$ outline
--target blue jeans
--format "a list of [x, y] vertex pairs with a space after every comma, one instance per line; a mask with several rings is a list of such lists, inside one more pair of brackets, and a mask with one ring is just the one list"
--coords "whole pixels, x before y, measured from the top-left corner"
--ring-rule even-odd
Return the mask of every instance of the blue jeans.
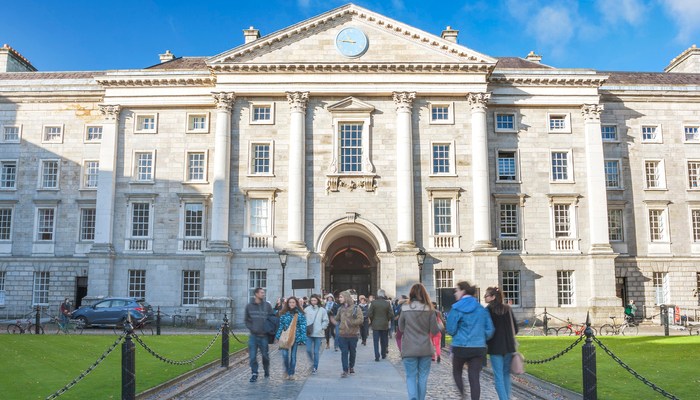
[[354, 368], [355, 363], [358, 338], [354, 337], [355, 338], [338, 336], [336, 339], [339, 346], [341, 350], [341, 359], [342, 367], [344, 372], [348, 372], [350, 368]]
[[296, 357], [298, 345], [295, 341], [291, 349], [279, 349], [283, 357], [285, 371], [289, 376], [294, 375], [295, 371], [296, 363]]
[[268, 337], [266, 336], [258, 336], [251, 334], [249, 337], [248, 345], [249, 353], [249, 362], [251, 370], [254, 375], [258, 374], [258, 369], [257, 352], [259, 348], [262, 357], [264, 372], [269, 375], [269, 370], [270, 358], [269, 360]]
[[405, 370], [408, 395], [409, 400], [424, 400], [426, 396], [428, 375], [429, 375], [431, 366], [431, 356], [424, 356], [422, 357], [407, 357], [403, 358], [403, 362]]
[[499, 400], [506, 400], [510, 399], [511, 393], [511, 386], [510, 367], [513, 354], [509, 353], [504, 355], [490, 355], [491, 365], [493, 370], [495, 387]]
[[334, 328], [335, 332], [334, 339], [334, 348], [336, 351], [339, 347], [339, 345], [338, 338], [340, 337], [339, 332], [339, 325], [335, 325]]
[[318, 370], [319, 357], [319, 353], [323, 338], [321, 337], [307, 337], [306, 347], [307, 349], [307, 353], [312, 364], [314, 370]]
[[[388, 330], [373, 330], [373, 344], [374, 350], [375, 360], [380, 358], [380, 355], [382, 358], [386, 357], [387, 352], [388, 348]], [[381, 354], [380, 351], [380, 344], [381, 346]]]

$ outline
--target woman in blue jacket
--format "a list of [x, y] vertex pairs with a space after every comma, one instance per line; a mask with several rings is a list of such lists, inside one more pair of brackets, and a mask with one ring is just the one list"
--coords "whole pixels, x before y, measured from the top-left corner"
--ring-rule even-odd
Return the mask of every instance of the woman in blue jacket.
[[467, 282], [463, 281], [458, 283], [455, 289], [455, 297], [457, 301], [452, 307], [447, 320], [447, 333], [452, 336], [453, 372], [453, 377], [460, 393], [464, 396], [464, 386], [462, 378], [462, 371], [465, 363], [468, 363], [468, 376], [470, 387], [471, 400], [476, 400], [480, 399], [480, 386], [479, 377], [485, 359], [487, 348], [486, 341], [494, 335], [494, 326], [488, 311], [480, 304], [478, 299], [474, 297], [476, 293], [476, 288]]

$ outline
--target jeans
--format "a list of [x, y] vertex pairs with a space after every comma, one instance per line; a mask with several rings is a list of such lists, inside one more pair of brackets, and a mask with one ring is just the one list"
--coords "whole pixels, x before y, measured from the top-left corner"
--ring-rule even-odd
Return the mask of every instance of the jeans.
[[431, 366], [431, 356], [424, 356], [422, 357], [407, 357], [403, 358], [403, 362], [406, 374], [406, 381], [409, 400], [424, 400], [426, 396], [427, 386], [427, 382]]
[[[375, 359], [379, 359], [381, 354], [381, 357], [386, 357], [388, 346], [388, 330], [373, 330], [373, 343]], [[379, 347], [381, 343], [381, 352], [380, 354]]]
[[334, 328], [334, 349], [337, 350], [338, 350], [339, 346], [339, 344], [338, 340], [340, 336], [339, 331], [339, 325], [335, 325]]
[[258, 336], [251, 334], [249, 337], [248, 345], [249, 353], [249, 362], [252, 374], [257, 375], [258, 371], [257, 351], [259, 349], [262, 357], [263, 367], [266, 374], [269, 374], [269, 370], [270, 358], [269, 360], [268, 337], [266, 336]]
[[321, 337], [307, 337], [306, 347], [307, 353], [312, 364], [314, 370], [318, 370], [319, 357], [319, 353], [323, 338]]
[[284, 365], [285, 372], [289, 375], [294, 375], [295, 371], [296, 363], [296, 358], [298, 345], [295, 341], [291, 349], [279, 349], [283, 357]]
[[59, 325], [61, 329], [66, 330], [68, 327], [69, 320], [69, 316], [65, 314], [61, 314], [60, 317], [60, 321]]
[[511, 387], [510, 366], [513, 354], [509, 353], [504, 355], [496, 355], [494, 354], [490, 355], [491, 365], [493, 370], [495, 387], [498, 395], [499, 400], [509, 400], [511, 395]]
[[348, 372], [350, 368], [354, 368], [356, 357], [356, 353], [358, 338], [356, 337], [346, 337], [338, 336], [336, 339], [341, 350], [341, 359], [342, 367], [344, 372]]

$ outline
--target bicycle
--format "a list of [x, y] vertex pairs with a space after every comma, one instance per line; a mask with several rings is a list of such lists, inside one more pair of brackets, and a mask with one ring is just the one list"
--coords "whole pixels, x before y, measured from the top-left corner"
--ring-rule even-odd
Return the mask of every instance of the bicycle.
[[195, 316], [189, 315], [188, 316], [189, 308], [185, 310], [184, 314], [173, 314], [173, 327], [183, 326], [187, 328], [194, 328], [196, 324]]
[[[132, 325], [133, 331], [137, 331], [142, 335], [154, 335], [154, 331], [148, 319], [148, 316], [144, 316], [143, 318], [132, 321]], [[124, 333], [124, 326], [127, 320], [124, 320], [114, 326], [113, 330], [115, 335], [120, 335]]]
[[612, 324], [604, 324], [600, 329], [601, 335], [637, 335], [639, 330], [638, 326], [635, 322], [630, 320], [626, 318], [622, 324], [618, 325], [616, 322], [616, 316], [609, 316], [613, 320]]
[[547, 335], [548, 336], [553, 336], [557, 334], [556, 328], [550, 327], [545, 332], [544, 327], [536, 327], [537, 322], [537, 318], [535, 316], [534, 322], [529, 326], [529, 320], [524, 320], [525, 327], [522, 331], [522, 335], [537, 336]]
[[[14, 323], [8, 324], [7, 329], [8, 334], [22, 334], [26, 333], [30, 334], [34, 334], [36, 330], [35, 328], [36, 326], [29, 317], [25, 316], [24, 318], [28, 318], [23, 322], [19, 319]], [[44, 335], [44, 328], [39, 324], [39, 333]], [[28, 315], [34, 315], [33, 314]]]
[[84, 321], [80, 319], [71, 319], [65, 324], [59, 317], [55, 316], [50, 316], [50, 320], [46, 325], [45, 330], [50, 333], [52, 332], [56, 334], [82, 334], [85, 327]]
[[[565, 336], [566, 335], [571, 336], [573, 335], [580, 336], [584, 334], [587, 327], [586, 323], [582, 323], [580, 326], [576, 325], [573, 325], [569, 318], [567, 318], [567, 325], [564, 326], [557, 329], [557, 335]], [[595, 327], [591, 326], [592, 332], [595, 337], [598, 333]]]

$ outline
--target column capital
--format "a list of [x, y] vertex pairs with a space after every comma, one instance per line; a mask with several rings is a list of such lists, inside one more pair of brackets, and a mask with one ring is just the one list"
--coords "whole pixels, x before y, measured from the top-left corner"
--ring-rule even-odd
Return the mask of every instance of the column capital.
[[392, 96], [398, 111], [404, 111], [411, 112], [412, 104], [415, 98], [416, 94], [415, 92], [393, 92]]
[[222, 111], [230, 112], [231, 111], [236, 98], [235, 93], [231, 92], [211, 92], [216, 104], [217, 110]]
[[599, 121], [601, 112], [604, 110], [604, 105], [598, 104], [582, 104], [581, 111], [585, 121]]
[[472, 111], [483, 111], [486, 109], [486, 105], [489, 101], [492, 93], [480, 92], [476, 92], [474, 93], [468, 93], [466, 97], [467, 97], [468, 102], [472, 109]]
[[99, 104], [98, 106], [100, 111], [105, 117], [106, 121], [111, 121], [113, 122], [117, 120], [121, 109], [120, 105], [116, 104]]
[[292, 112], [305, 112], [308, 101], [309, 92], [286, 92], [288, 102], [289, 102]]

